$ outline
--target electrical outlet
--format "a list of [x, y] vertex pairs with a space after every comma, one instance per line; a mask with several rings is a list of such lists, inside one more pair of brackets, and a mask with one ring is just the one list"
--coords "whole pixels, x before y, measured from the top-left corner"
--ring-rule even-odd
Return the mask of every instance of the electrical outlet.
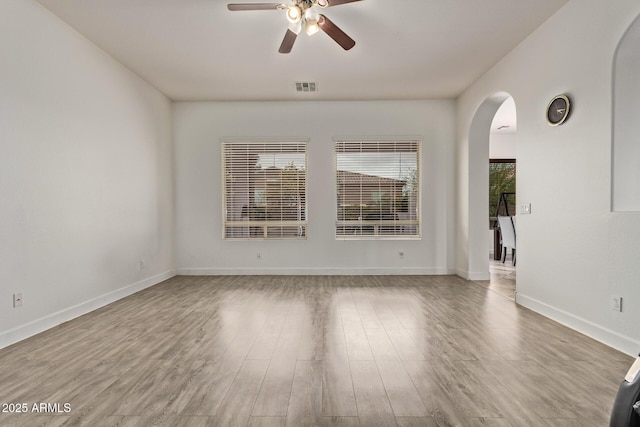
[[22, 293], [14, 293], [13, 296], [13, 307], [19, 307], [23, 305], [23, 298]]
[[613, 296], [611, 300], [611, 309], [614, 311], [618, 312], [622, 312], [622, 310], [623, 298], [619, 296]]
[[261, 252], [257, 252], [256, 255], [257, 259], [262, 259], [262, 255]]

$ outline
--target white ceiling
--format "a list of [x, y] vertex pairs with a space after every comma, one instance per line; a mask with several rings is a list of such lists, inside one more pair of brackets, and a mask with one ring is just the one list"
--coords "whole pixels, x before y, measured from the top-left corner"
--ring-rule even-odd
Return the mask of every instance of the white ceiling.
[[[407, 99], [450, 98], [458, 95], [564, 4], [568, 0], [367, 0], [328, 8], [322, 12], [356, 41], [356, 47], [346, 52], [323, 32], [310, 37], [301, 32], [290, 54], [284, 55], [277, 52], [288, 25], [283, 11], [228, 11], [224, 0], [37, 0], [44, 6], [173, 100], [194, 100]], [[318, 83], [318, 93], [296, 94], [295, 81], [313, 81]]]

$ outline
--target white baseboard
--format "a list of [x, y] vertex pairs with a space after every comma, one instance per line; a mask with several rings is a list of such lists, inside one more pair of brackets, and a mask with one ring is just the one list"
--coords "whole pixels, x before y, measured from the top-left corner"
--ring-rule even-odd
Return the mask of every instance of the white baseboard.
[[436, 268], [180, 268], [175, 271], [179, 275], [190, 275], [194, 276], [209, 275], [448, 275], [455, 274], [455, 270]]
[[455, 272], [456, 275], [463, 278], [467, 280], [478, 281], [490, 280], [490, 275], [488, 271], [486, 272], [470, 272], [466, 270], [462, 270], [458, 269]]
[[515, 298], [517, 303], [536, 312], [605, 344], [633, 357], [637, 356], [640, 349], [640, 342], [634, 340], [589, 321], [530, 297], [517, 293]]
[[129, 285], [87, 301], [51, 314], [4, 332], [0, 332], [0, 349], [20, 341], [90, 312], [149, 287], [159, 283], [176, 275], [174, 270], [170, 270], [165, 272]]

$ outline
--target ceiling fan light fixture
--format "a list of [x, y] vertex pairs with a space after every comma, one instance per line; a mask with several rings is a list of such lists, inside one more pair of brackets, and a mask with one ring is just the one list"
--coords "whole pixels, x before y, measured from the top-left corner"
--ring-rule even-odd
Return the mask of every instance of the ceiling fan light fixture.
[[305, 29], [306, 33], [310, 36], [316, 34], [319, 30], [320, 29], [318, 23], [318, 21], [306, 20], [305, 25]]
[[294, 23], [290, 23], [288, 28], [294, 33], [297, 35], [301, 32], [302, 28], [302, 22], [300, 21]]
[[296, 39], [303, 27], [308, 36], [313, 35], [321, 30], [324, 32], [345, 50], [349, 50], [355, 46], [355, 41], [350, 37], [341, 29], [324, 15], [319, 13], [321, 8], [362, 1], [363, 0], [289, 0], [289, 4], [281, 3], [231, 3], [227, 4], [227, 8], [231, 11], [276, 10], [284, 11], [289, 22], [289, 26], [282, 41], [278, 50], [279, 53], [287, 54], [291, 52]]
[[305, 9], [304, 15], [305, 29], [306, 33], [310, 36], [318, 32], [320, 28], [319, 27], [318, 23], [320, 16], [316, 11], [311, 8]]
[[304, 11], [304, 16], [305, 20], [313, 21], [317, 22], [319, 18], [319, 13], [317, 12], [312, 8], [309, 8]]
[[291, 5], [287, 9], [286, 15], [289, 22], [294, 23], [300, 22], [302, 18], [302, 12], [299, 6], [295, 5]]

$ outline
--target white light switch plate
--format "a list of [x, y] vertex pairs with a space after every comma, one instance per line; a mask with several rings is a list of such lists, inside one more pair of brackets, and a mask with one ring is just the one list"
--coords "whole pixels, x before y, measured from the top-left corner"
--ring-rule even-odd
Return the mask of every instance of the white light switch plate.
[[611, 306], [612, 310], [618, 312], [622, 312], [622, 310], [623, 298], [619, 296], [613, 296], [611, 300]]
[[531, 203], [520, 204], [520, 213], [523, 214], [531, 214]]

